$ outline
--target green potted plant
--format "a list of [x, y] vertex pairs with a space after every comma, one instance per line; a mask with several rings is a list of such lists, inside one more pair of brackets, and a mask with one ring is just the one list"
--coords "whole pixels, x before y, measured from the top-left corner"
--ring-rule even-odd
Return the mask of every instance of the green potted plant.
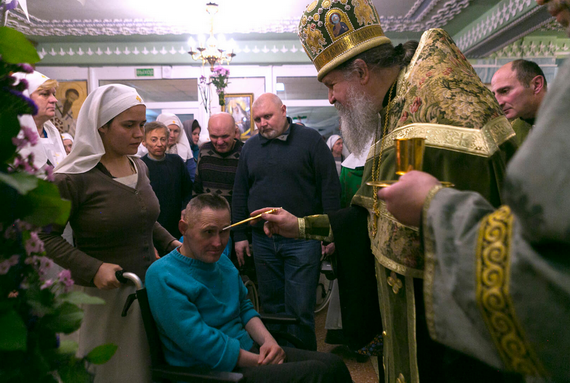
[[6, 27], [0, 27], [0, 197], [3, 205], [0, 214], [0, 382], [91, 382], [93, 377], [88, 371], [89, 363], [102, 364], [109, 360], [116, 351], [116, 345], [106, 344], [95, 348], [86, 356], [76, 357], [77, 343], [70, 341], [60, 341], [59, 334], [70, 334], [79, 328], [84, 315], [80, 304], [104, 304], [102, 300], [71, 289], [73, 282], [69, 270], [62, 271], [56, 278], [49, 279], [44, 272], [53, 264], [45, 255], [43, 244], [36, 233], [52, 224], [65, 224], [70, 211], [70, 203], [61, 199], [57, 188], [52, 182], [52, 168], [40, 171], [34, 168], [31, 159], [22, 157], [16, 149], [34, 141], [33, 135], [28, 134], [30, 127], [21, 127], [18, 119], [19, 115], [36, 113], [36, 105], [21, 93], [28, 87], [26, 82], [17, 83], [11, 73], [34, 70], [30, 65], [41, 60], [34, 48], [21, 33]]

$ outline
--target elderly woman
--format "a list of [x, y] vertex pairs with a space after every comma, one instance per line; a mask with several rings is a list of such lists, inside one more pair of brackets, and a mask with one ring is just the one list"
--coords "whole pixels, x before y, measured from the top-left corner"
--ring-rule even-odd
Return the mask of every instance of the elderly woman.
[[162, 113], [157, 117], [156, 121], [160, 122], [166, 125], [170, 132], [169, 137], [167, 153], [172, 154], [178, 154], [185, 163], [193, 183], [195, 178], [196, 165], [190, 143], [184, 129], [181, 121], [175, 114], [169, 113]]
[[127, 318], [121, 318], [120, 313], [127, 296], [135, 290], [133, 286], [121, 285], [115, 276], [115, 271], [123, 269], [135, 273], [143, 280], [147, 269], [155, 258], [154, 248], [164, 255], [181, 244], [156, 222], [159, 212], [159, 203], [149, 183], [147, 166], [134, 156], [143, 137], [143, 127], [146, 121], [146, 108], [141, 98], [134, 89], [123, 85], [107, 85], [97, 89], [87, 97], [79, 114], [73, 151], [55, 170], [55, 180], [63, 197], [71, 201], [72, 205], [69, 221], [73, 230], [76, 247], [71, 246], [60, 237], [62, 228], [56, 227], [49, 233], [42, 234], [48, 256], [61, 266], [70, 269], [76, 284], [84, 286], [87, 294], [100, 297], [107, 302], [104, 306], [84, 306], [85, 316], [79, 334], [79, 354], [84, 355], [96, 346], [105, 343], [114, 343], [120, 347], [109, 362], [94, 369], [96, 382], [115, 382], [119, 381], [150, 382], [149, 353], [138, 305], [134, 305]]
[[335, 160], [337, 171], [340, 177], [341, 169], [341, 165], [344, 160], [348, 157], [349, 153], [345, 146], [343, 144], [343, 139], [338, 135], [331, 135], [327, 141], [327, 145], [331, 151]]
[[70, 133], [62, 133], [61, 135], [63, 142], [64, 147], [66, 152], [66, 154], [70, 154], [70, 153], [72, 149], [74, 139], [73, 138]]
[[38, 144], [33, 146], [29, 145], [21, 149], [20, 153], [23, 157], [27, 157], [32, 152], [34, 156], [34, 160], [33, 165], [39, 169], [45, 168], [46, 165], [57, 166], [66, 156], [66, 152], [59, 132], [50, 120], [55, 116], [55, 108], [57, 101], [55, 94], [58, 82], [49, 78], [41, 73], [35, 71], [29, 74], [19, 73], [13, 75], [20, 81], [24, 80], [28, 82], [28, 89], [23, 92], [25, 96], [30, 97], [36, 105], [38, 110], [35, 116], [25, 115], [19, 118], [21, 126], [33, 128], [33, 133], [38, 135], [39, 139]]

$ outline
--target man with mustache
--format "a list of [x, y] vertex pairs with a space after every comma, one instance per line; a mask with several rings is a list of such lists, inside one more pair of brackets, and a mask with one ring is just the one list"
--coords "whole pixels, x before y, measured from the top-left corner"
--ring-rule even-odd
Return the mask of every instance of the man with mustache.
[[[423, 227], [423, 245], [426, 250], [426, 270], [424, 290], [430, 335], [436, 340], [474, 356], [497, 368], [512, 370], [529, 375], [546, 375], [556, 382], [570, 380], [570, 332], [567, 323], [570, 313], [570, 218], [570, 203], [565, 193], [570, 187], [570, 160], [570, 115], [568, 105], [570, 98], [570, 61], [566, 61], [540, 108], [533, 132], [508, 165], [503, 196], [504, 204], [497, 211], [478, 194], [442, 188], [437, 179], [423, 172], [411, 172], [402, 176], [398, 183], [379, 192], [389, 211], [404, 224]], [[537, 0], [538, 5], [547, 4], [549, 12], [570, 32], [570, 0]]]
[[[352, 200], [352, 207], [335, 213], [297, 219], [281, 209], [277, 214], [264, 214], [266, 233], [334, 241], [339, 254], [337, 258], [343, 328], [349, 339], [349, 346], [361, 353], [382, 353], [385, 380], [389, 382], [478, 382], [503, 381], [511, 379], [469, 357], [434, 342], [430, 339], [426, 322], [423, 296], [424, 256], [418, 229], [402, 225], [391, 216], [377, 196], [378, 187], [370, 186], [365, 182], [396, 181], [394, 138], [425, 138], [424, 171], [456, 184], [459, 189], [478, 191], [494, 206], [501, 206], [500, 191], [506, 161], [515, 149], [513, 130], [492, 94], [481, 82], [471, 66], [446, 32], [440, 29], [433, 29], [424, 33], [419, 43], [410, 42], [394, 47], [382, 31], [376, 9], [366, 1], [353, 2], [347, 7], [344, 2], [318, 0], [308, 6], [299, 24], [300, 39], [318, 72], [318, 79], [329, 88], [329, 100], [339, 111], [343, 136], [349, 149], [357, 153], [368, 152], [361, 187]], [[335, 34], [330, 19], [335, 12], [348, 29]], [[366, 148], [372, 137], [374, 145]]]

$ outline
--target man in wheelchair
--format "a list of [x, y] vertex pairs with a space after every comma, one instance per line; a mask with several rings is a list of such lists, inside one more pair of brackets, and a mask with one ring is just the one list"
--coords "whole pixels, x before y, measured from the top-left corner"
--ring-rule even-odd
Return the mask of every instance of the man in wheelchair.
[[333, 354], [315, 352], [280, 346], [265, 327], [247, 296], [247, 290], [232, 262], [222, 253], [229, 239], [229, 230], [222, 229], [230, 225], [230, 207], [224, 198], [211, 194], [202, 194], [192, 199], [188, 205], [184, 217], [179, 223], [179, 228], [184, 237], [183, 245], [152, 264], [146, 275], [146, 284], [151, 311], [158, 327], [167, 362], [172, 365], [194, 367], [198, 370], [209, 369], [220, 371], [240, 371], [249, 382], [352, 382], [350, 374], [342, 360]]

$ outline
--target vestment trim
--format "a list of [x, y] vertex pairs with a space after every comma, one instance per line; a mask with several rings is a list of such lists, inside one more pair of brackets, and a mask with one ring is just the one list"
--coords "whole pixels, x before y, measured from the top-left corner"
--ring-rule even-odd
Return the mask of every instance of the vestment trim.
[[435, 328], [435, 315], [433, 307], [433, 287], [436, 261], [435, 252], [435, 240], [429, 228], [428, 221], [428, 212], [432, 201], [437, 192], [443, 189], [443, 186], [439, 185], [434, 187], [429, 191], [424, 203], [422, 214], [423, 235], [424, 255], [424, 300], [426, 315], [426, 320], [429, 333], [433, 340], [438, 340]]
[[383, 151], [390, 148], [394, 147], [394, 139], [421, 137], [426, 139], [425, 143], [427, 147], [439, 148], [484, 157], [490, 157], [499, 150], [499, 146], [515, 135], [506, 117], [500, 116], [490, 121], [480, 130], [440, 124], [422, 123], [415, 123], [403, 126], [396, 129], [387, 135], [386, 139], [372, 145], [366, 161], [371, 160], [376, 152], [376, 146], [383, 142]]
[[507, 369], [526, 375], [545, 375], [544, 369], [527, 338], [525, 333], [517, 318], [516, 311], [509, 292], [511, 258], [510, 258], [513, 216], [509, 206], [503, 206], [484, 219], [479, 230], [476, 252], [476, 300], [481, 313], [499, 354]]

